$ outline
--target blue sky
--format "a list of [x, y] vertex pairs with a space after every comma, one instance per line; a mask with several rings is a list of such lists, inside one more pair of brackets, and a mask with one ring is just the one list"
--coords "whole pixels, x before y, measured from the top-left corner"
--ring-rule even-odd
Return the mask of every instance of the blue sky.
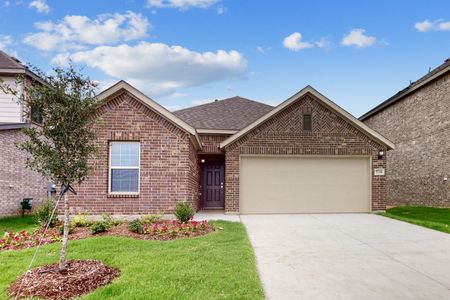
[[169, 109], [176, 109], [236, 95], [276, 105], [309, 84], [357, 117], [426, 73], [430, 67], [436, 67], [450, 56], [450, 1], [288, 1], [174, 0], [109, 1], [105, 0], [76, 1], [36, 0], [6, 1], [0, 0], [0, 48], [19, 57], [23, 62], [30, 63], [46, 71], [57, 65], [66, 65], [70, 60], [104, 88], [120, 79], [126, 80]]

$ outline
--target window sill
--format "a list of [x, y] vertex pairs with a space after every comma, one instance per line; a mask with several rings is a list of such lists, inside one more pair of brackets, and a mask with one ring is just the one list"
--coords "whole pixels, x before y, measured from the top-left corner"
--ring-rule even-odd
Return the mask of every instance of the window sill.
[[109, 194], [108, 193], [107, 198], [139, 198], [139, 194]]

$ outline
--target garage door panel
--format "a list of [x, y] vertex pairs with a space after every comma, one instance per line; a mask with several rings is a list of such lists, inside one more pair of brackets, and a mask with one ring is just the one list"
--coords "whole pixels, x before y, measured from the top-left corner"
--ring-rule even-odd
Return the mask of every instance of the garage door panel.
[[241, 213], [299, 213], [322, 212], [365, 212], [370, 211], [370, 183], [369, 158], [320, 158], [278, 157], [241, 157], [240, 208]]

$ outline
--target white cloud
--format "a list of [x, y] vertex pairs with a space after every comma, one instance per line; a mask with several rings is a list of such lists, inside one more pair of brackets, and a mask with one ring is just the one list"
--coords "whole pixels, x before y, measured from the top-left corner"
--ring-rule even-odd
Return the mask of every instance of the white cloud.
[[266, 54], [273, 48], [271, 47], [257, 46], [256, 48], [256, 52], [257, 51], [262, 54]]
[[11, 49], [10, 46], [12, 45], [13, 41], [12, 37], [8, 35], [4, 35], [0, 34], [0, 49], [9, 55], [13, 56], [17, 58], [18, 58], [18, 56], [17, 52]]
[[35, 0], [30, 2], [28, 7], [36, 9], [39, 13], [46, 13], [46, 14], [50, 12], [50, 8], [46, 2], [45, 0]]
[[218, 15], [220, 15], [225, 14], [228, 10], [228, 8], [222, 5], [218, 5], [216, 10]]
[[327, 49], [330, 48], [332, 43], [331, 42], [327, 37], [322, 37], [321, 39], [315, 42], [315, 46], [319, 48]]
[[191, 7], [196, 8], [207, 8], [221, 1], [219, 0], [148, 0], [147, 2], [149, 7], [164, 8], [177, 8], [175, 9], [185, 10], [191, 8]]
[[92, 20], [85, 16], [73, 15], [67, 16], [61, 21], [57, 23], [51, 22], [40, 22], [35, 24], [35, 27], [41, 31], [29, 34], [25, 37], [24, 42], [29, 45], [45, 51], [75, 49], [83, 49], [87, 45], [93, 45], [108, 44], [137, 39], [147, 36], [147, 31], [150, 25], [147, 19], [143, 15], [128, 11], [123, 14], [106, 14], [98, 15], [97, 18]]
[[450, 21], [437, 20], [433, 21], [425, 20], [424, 21], [415, 23], [414, 27], [420, 32], [439, 31], [450, 31]]
[[365, 29], [357, 28], [356, 29], [352, 29], [349, 33], [345, 35], [341, 42], [342, 45], [347, 46], [356, 46], [357, 48], [361, 48], [368, 47], [374, 45], [377, 40], [375, 37], [366, 35], [365, 33]]
[[11, 36], [7, 35], [0, 35], [0, 50], [2, 50], [6, 52], [7, 47], [12, 44], [12, 40]]
[[170, 46], [160, 43], [141, 42], [134, 46], [124, 44], [117, 46], [100, 46], [88, 51], [79, 51], [74, 53], [69, 57], [76, 63], [84, 63], [88, 66], [102, 71], [109, 76], [126, 80], [154, 96], [171, 95], [181, 88], [191, 86], [197, 86], [216, 81], [241, 77], [246, 70], [247, 62], [243, 55], [235, 50], [229, 51], [219, 50], [215, 52], [197, 52], [178, 46]]
[[299, 51], [303, 49], [312, 48], [314, 47], [314, 44], [307, 42], [302, 41], [302, 37], [301, 33], [297, 32], [295, 32], [283, 39], [283, 45], [287, 48], [292, 51]]

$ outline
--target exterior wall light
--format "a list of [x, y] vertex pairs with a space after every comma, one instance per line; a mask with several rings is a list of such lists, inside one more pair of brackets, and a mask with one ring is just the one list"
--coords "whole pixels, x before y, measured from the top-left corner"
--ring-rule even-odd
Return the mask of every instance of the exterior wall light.
[[205, 163], [205, 159], [201, 159], [201, 163]]
[[379, 151], [378, 155], [378, 159], [382, 159], [385, 153], [383, 152], [385, 151]]

